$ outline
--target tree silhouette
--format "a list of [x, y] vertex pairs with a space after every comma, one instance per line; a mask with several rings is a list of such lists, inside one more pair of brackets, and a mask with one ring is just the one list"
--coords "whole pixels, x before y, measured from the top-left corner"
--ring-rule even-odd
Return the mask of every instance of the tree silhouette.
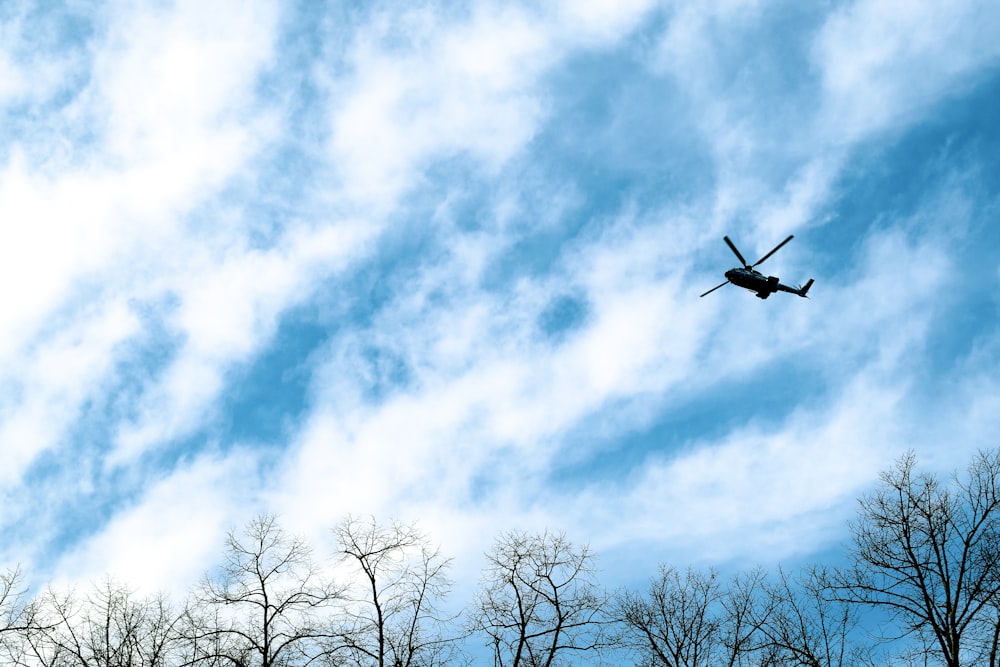
[[644, 659], [644, 663], [675, 667], [699, 667], [724, 664], [721, 658], [724, 608], [722, 604], [724, 593], [719, 584], [717, 572], [711, 571], [705, 572], [689, 569], [683, 575], [674, 568], [661, 566], [659, 576], [651, 581], [644, 594], [625, 590], [616, 597], [616, 616], [624, 625], [623, 640]]
[[240, 667], [291, 667], [309, 664], [325, 652], [325, 642], [330, 636], [327, 617], [319, 613], [341, 597], [341, 591], [322, 578], [312, 560], [310, 547], [302, 540], [286, 535], [273, 515], [264, 514], [252, 520], [241, 535], [231, 532], [227, 537], [224, 564], [214, 576], [207, 576], [195, 595], [187, 619], [185, 635], [192, 649], [191, 663], [206, 665], [230, 664]]
[[379, 526], [374, 519], [363, 521], [348, 517], [334, 531], [339, 543], [341, 558], [359, 577], [349, 591], [349, 602], [342, 618], [338, 650], [350, 655], [351, 663], [398, 667], [430, 667], [455, 661], [458, 657], [455, 639], [446, 632], [449, 619], [442, 614], [440, 605], [452, 586], [446, 574], [450, 564], [419, 530], [411, 526], [394, 522], [385, 527]]
[[859, 622], [859, 611], [856, 606], [842, 600], [832, 599], [825, 594], [822, 571], [809, 569], [794, 579], [780, 567], [775, 578], [762, 586], [763, 596], [755, 614], [754, 623], [758, 636], [757, 647], [782, 664], [816, 667], [845, 667], [863, 663], [872, 658], [872, 647], [854, 632]]
[[500, 535], [487, 557], [488, 564], [471, 618], [471, 630], [486, 635], [488, 645], [492, 650], [496, 667], [550, 667], [563, 664], [580, 664], [607, 646], [605, 609], [607, 597], [597, 583], [594, 574], [594, 556], [587, 547], [574, 545], [561, 534], [544, 533], [535, 535], [515, 531]]
[[180, 618], [164, 596], [138, 597], [131, 589], [108, 576], [83, 596], [78, 596], [74, 591], [60, 592], [50, 589], [35, 602], [35, 624], [24, 633], [17, 665], [42, 665], [48, 667], [167, 667], [177, 663], [178, 638], [174, 630]]
[[936, 476], [917, 472], [914, 453], [905, 454], [891, 470], [882, 473], [880, 487], [860, 499], [858, 517], [851, 525], [853, 543], [849, 551], [853, 565], [834, 572], [826, 584], [842, 600], [870, 605], [886, 610], [905, 633], [920, 633], [932, 639], [934, 651], [948, 667], [958, 667], [974, 651], [990, 655], [994, 666], [997, 650], [996, 613], [1000, 596], [1000, 452], [980, 452], [968, 467], [964, 477], [954, 476], [949, 486]]

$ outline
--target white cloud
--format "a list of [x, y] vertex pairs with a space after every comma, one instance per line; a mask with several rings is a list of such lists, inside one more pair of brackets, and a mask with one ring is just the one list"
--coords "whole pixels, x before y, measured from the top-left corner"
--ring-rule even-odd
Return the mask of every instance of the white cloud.
[[604, 46], [616, 43], [633, 30], [639, 23], [657, 4], [651, 0], [562, 0], [556, 4], [557, 17], [553, 20], [574, 40], [579, 40], [589, 48]]
[[[388, 205], [418, 181], [424, 161], [432, 157], [447, 157], [466, 152], [491, 167], [501, 164], [529, 140], [544, 110], [533, 81], [553, 57], [548, 37], [532, 15], [517, 7], [501, 8], [479, 5], [468, 20], [457, 24], [428, 15], [422, 11], [404, 12], [402, 17], [381, 16], [360, 35], [351, 54], [354, 73], [348, 84], [339, 86], [333, 119], [332, 156], [340, 169], [344, 190], [350, 198], [376, 209]], [[387, 48], [387, 33], [397, 21], [407, 24], [410, 48]]]
[[651, 462], [638, 475], [621, 483], [588, 490], [573, 503], [575, 525], [605, 526], [597, 541], [610, 547], [636, 541], [652, 543], [663, 553], [684, 554], [697, 553], [699, 560], [718, 561], [733, 559], [773, 562], [818, 548], [845, 519], [845, 507], [899, 451], [899, 434], [895, 428], [899, 390], [870, 384], [858, 375], [833, 403], [794, 412], [787, 422], [770, 431], [752, 425], [728, 435], [721, 443], [704, 443], [698, 448]]
[[82, 45], [68, 41], [56, 42], [56, 35], [60, 33], [58, 21], [49, 21], [48, 16], [29, 3], [10, 2], [4, 4], [4, 19], [0, 26], [0, 108], [17, 105], [40, 105], [52, 102], [59, 92], [72, 84], [83, 68], [79, 61], [87, 59]]
[[[126, 2], [116, 7], [105, 41], [96, 57], [94, 94], [107, 115], [100, 121], [105, 138], [101, 148], [133, 167], [148, 161], [178, 160], [175, 165], [195, 172], [186, 178], [210, 178], [217, 157], [231, 155], [232, 144], [250, 141], [244, 108], [252, 100], [254, 80], [262, 66], [271, 60], [278, 8], [271, 2], [216, 2], [209, 5], [191, 0], [180, 0], [168, 6], [137, 5]], [[185, 169], [169, 170], [173, 178], [185, 177]], [[228, 160], [221, 161], [221, 174], [226, 175]]]
[[27, 350], [22, 359], [8, 361], [3, 366], [5, 376], [4, 399], [0, 413], [0, 454], [5, 462], [0, 475], [0, 489], [16, 484], [37, 455], [65, 439], [72, 424], [78, 419], [95, 389], [108, 382], [114, 372], [114, 356], [120, 345], [138, 330], [138, 322], [121, 302], [109, 301], [75, 316], [73, 327], [41, 339]]
[[803, 226], [813, 226], [824, 223], [824, 220], [815, 220], [818, 211], [829, 203], [833, 186], [843, 164], [843, 157], [836, 153], [825, 153], [808, 161], [794, 173], [783, 190], [760, 203], [752, 226], [755, 237], [773, 239], [777, 242]]
[[907, 122], [920, 117], [928, 106], [967, 82], [974, 73], [997, 65], [1000, 49], [995, 36], [1000, 28], [1000, 14], [989, 0], [966, 0], [959, 2], [939, 0], [914, 4], [900, 0], [859, 0], [833, 12], [818, 35], [813, 50], [813, 59], [820, 68], [825, 95], [822, 119], [829, 139], [848, 144], [863, 138], [869, 133], [891, 128], [894, 123]]
[[484, 169], [494, 172], [526, 146], [548, 113], [541, 77], [576, 49], [611, 45], [628, 34], [651, 8], [648, 0], [611, 3], [600, 0], [565, 2], [540, 13], [516, 4], [478, 3], [465, 16], [436, 15], [425, 8], [379, 13], [360, 30], [349, 56], [353, 71], [350, 80], [333, 85], [335, 99], [331, 153], [339, 168], [343, 189], [350, 198], [381, 211], [421, 180], [423, 167], [429, 159], [469, 155]]
[[98, 580], [108, 574], [146, 594], [162, 591], [181, 601], [191, 585], [221, 556], [226, 531], [239, 527], [255, 513], [253, 509], [257, 473], [255, 458], [237, 450], [226, 457], [208, 454], [180, 467], [170, 475], [156, 481], [146, 489], [140, 501], [130, 507], [120, 509], [99, 533], [67, 552], [55, 566], [53, 584], [58, 586]]
[[274, 335], [282, 312], [311, 298], [319, 280], [346, 267], [375, 231], [352, 222], [315, 228], [294, 227], [269, 251], [232, 246], [221, 258], [215, 253], [202, 254], [198, 259], [189, 256], [170, 286], [180, 304], [167, 320], [173, 334], [183, 341], [174, 361], [148, 386], [135, 421], [122, 425], [112, 463], [121, 465], [152, 447], [186, 436], [203, 424], [227, 385], [225, 375], [235, 363], [251, 357]]
[[[250, 57], [263, 45], [268, 23], [252, 12], [232, 12], [216, 4], [217, 13], [206, 14], [198, 3], [181, 3], [172, 14], [161, 8], [157, 17], [141, 18], [136, 7], [122, 7], [108, 31], [108, 41], [94, 45], [96, 66], [90, 86], [62, 113], [79, 124], [65, 140], [79, 142], [73, 163], [54, 162], [39, 172], [36, 160], [47, 146], [15, 142], [0, 178], [0, 201], [10, 228], [0, 256], [2, 295], [12, 317], [5, 321], [5, 333], [12, 336], [3, 352], [10, 354], [32, 334], [48, 314], [62, 305], [80, 280], [117, 280], [120, 268], [135, 269], [134, 254], [146, 244], [159, 256], [169, 256], [171, 249], [166, 243], [183, 223], [181, 215], [196, 207], [207, 192], [235, 173], [250, 154], [251, 138], [225, 105], [242, 102], [220, 96], [235, 96], [238, 88], [245, 96], [263, 59]], [[83, 139], [103, 131], [114, 149], [109, 156], [106, 143], [92, 145]], [[179, 57], [199, 60], [182, 69], [171, 65], [171, 54]], [[205, 52], [205, 44], [225, 43], [227, 47]], [[165, 83], [162, 70], [169, 69], [175, 85]], [[235, 48], [240, 41], [251, 48]]]
[[24, 93], [26, 87], [26, 77], [8, 53], [0, 51], [0, 92], [0, 100], [4, 100], [15, 99]]

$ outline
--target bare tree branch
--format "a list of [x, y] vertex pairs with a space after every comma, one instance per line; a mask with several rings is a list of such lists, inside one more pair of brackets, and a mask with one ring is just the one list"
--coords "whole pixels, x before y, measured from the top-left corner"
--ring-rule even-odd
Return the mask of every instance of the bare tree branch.
[[230, 533], [226, 541], [225, 562], [215, 576], [206, 576], [195, 596], [186, 618], [184, 635], [193, 649], [186, 664], [276, 667], [289, 667], [307, 665], [325, 653], [325, 642], [331, 635], [327, 621], [319, 612], [341, 597], [341, 590], [323, 579], [312, 560], [310, 548], [302, 540], [286, 535], [273, 515], [260, 515], [249, 523], [242, 534]]
[[879, 489], [861, 498], [858, 519], [851, 525], [853, 566], [837, 571], [826, 584], [840, 600], [874, 606], [888, 611], [905, 633], [925, 633], [933, 639], [936, 652], [947, 667], [959, 667], [969, 650], [996, 654], [996, 634], [992, 622], [1000, 597], [1000, 485], [1000, 451], [981, 452], [969, 466], [964, 478], [954, 477], [951, 485], [945, 485], [935, 476], [916, 472], [916, 456], [911, 452], [902, 457], [893, 469], [882, 474]]
[[453, 585], [447, 575], [451, 560], [443, 557], [415, 527], [395, 522], [380, 527], [372, 517], [368, 522], [349, 517], [334, 529], [340, 548], [340, 557], [361, 576], [352, 590], [338, 637], [340, 649], [358, 664], [368, 663], [383, 667], [432, 667], [436, 665], [453, 664], [461, 659], [456, 638], [446, 630], [453, 618], [443, 613], [440, 606]]
[[609, 646], [606, 612], [608, 597], [597, 584], [594, 569], [594, 557], [588, 548], [574, 545], [561, 534], [530, 535], [521, 531], [500, 535], [487, 557], [488, 562], [469, 628], [485, 635], [492, 650], [496, 667], [551, 667], [571, 661], [574, 665], [599, 656], [601, 651]]

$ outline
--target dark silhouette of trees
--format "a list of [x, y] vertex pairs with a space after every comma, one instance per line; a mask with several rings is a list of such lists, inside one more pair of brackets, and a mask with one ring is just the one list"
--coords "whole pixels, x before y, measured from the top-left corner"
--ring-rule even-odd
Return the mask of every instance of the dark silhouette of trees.
[[660, 665], [667, 667], [704, 667], [734, 664], [726, 653], [723, 637], [727, 611], [722, 601], [725, 595], [715, 571], [700, 571], [689, 568], [683, 575], [674, 568], [661, 566], [659, 576], [651, 581], [644, 594], [625, 590], [616, 595], [614, 616], [623, 624], [622, 642], [642, 658], [643, 664]]
[[885, 609], [904, 633], [921, 633], [933, 641], [933, 650], [947, 667], [956, 667], [974, 657], [985, 664], [996, 665], [997, 645], [997, 611], [1000, 595], [1000, 450], [976, 455], [963, 477], [954, 476], [949, 485], [934, 475], [916, 472], [916, 455], [908, 452], [892, 469], [882, 473], [879, 488], [861, 498], [858, 517], [851, 525], [853, 543], [849, 552], [853, 564], [833, 573], [826, 585], [842, 600]]
[[561, 534], [545, 533], [534, 535], [516, 531], [500, 535], [487, 557], [487, 565], [470, 620], [470, 630], [485, 635], [497, 667], [548, 667], [565, 664], [581, 664], [607, 646], [605, 608], [609, 600], [595, 579], [594, 556], [587, 547], [574, 545]]
[[781, 569], [771, 581], [760, 568], [741, 573], [724, 582], [715, 571], [688, 570], [683, 574], [676, 569], [661, 566], [659, 577], [653, 579], [644, 594], [626, 590], [616, 596], [616, 616], [622, 625], [621, 642], [640, 658], [641, 664], [668, 667], [740, 667], [746, 665], [841, 667], [868, 657], [862, 647], [856, 647], [851, 633], [855, 626], [857, 611], [852, 605], [827, 599], [812, 573], [793, 580]]
[[19, 665], [26, 648], [25, 639], [37, 626], [37, 604], [27, 598], [27, 589], [22, 583], [22, 574], [18, 567], [0, 574], [0, 655], [10, 660], [10, 664]]
[[164, 596], [138, 597], [126, 586], [108, 577], [81, 598], [74, 591], [60, 592], [50, 589], [36, 601], [33, 622], [22, 635], [19, 658], [13, 664], [52, 667], [166, 667], [175, 664], [176, 636], [174, 630], [179, 617]]
[[757, 650], [767, 654], [774, 664], [813, 667], [845, 667], [871, 661], [873, 652], [870, 643], [856, 633], [860, 611], [856, 605], [829, 597], [825, 588], [822, 575], [814, 571], [807, 571], [794, 579], [780, 567], [774, 579], [762, 583], [762, 599], [755, 612], [753, 624], [757, 635]]
[[284, 534], [273, 515], [260, 515], [249, 523], [242, 534], [230, 533], [226, 541], [224, 564], [215, 574], [206, 577], [195, 595], [187, 615], [184, 633], [191, 654], [187, 660], [193, 665], [232, 665], [238, 667], [291, 667], [310, 664], [325, 653], [330, 636], [329, 621], [323, 613], [342, 597], [341, 591], [322, 577], [312, 559], [310, 548], [303, 540]]
[[766, 580], [766, 572], [759, 567], [746, 572], [738, 573], [731, 578], [728, 589], [722, 600], [726, 621], [723, 627], [722, 643], [725, 648], [726, 664], [730, 667], [768, 667], [780, 664], [778, 653], [774, 648], [760, 638], [759, 627], [762, 615], [761, 611], [763, 590]]
[[441, 606], [452, 585], [447, 573], [450, 564], [416, 527], [394, 522], [382, 528], [374, 519], [363, 521], [349, 517], [333, 530], [338, 540], [341, 559], [357, 577], [348, 591], [349, 602], [343, 614], [334, 653], [345, 655], [350, 664], [401, 667], [429, 667], [453, 663], [459, 659], [456, 638], [448, 632], [450, 618], [443, 613]]

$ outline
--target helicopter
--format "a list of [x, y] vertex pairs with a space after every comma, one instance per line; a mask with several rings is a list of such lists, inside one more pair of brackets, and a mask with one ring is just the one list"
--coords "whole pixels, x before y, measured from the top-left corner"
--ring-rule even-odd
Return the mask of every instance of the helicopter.
[[725, 272], [726, 281], [700, 295], [702, 297], [730, 283], [754, 292], [760, 299], [766, 299], [772, 294], [779, 291], [787, 292], [808, 298], [807, 294], [814, 281], [811, 277], [802, 287], [793, 287], [781, 284], [778, 277], [772, 276], [766, 277], [753, 268], [762, 263], [792, 239], [795, 235], [789, 235], [787, 238], [753, 264], [748, 264], [734, 244], [727, 235], [723, 239], [744, 266], [733, 268]]

